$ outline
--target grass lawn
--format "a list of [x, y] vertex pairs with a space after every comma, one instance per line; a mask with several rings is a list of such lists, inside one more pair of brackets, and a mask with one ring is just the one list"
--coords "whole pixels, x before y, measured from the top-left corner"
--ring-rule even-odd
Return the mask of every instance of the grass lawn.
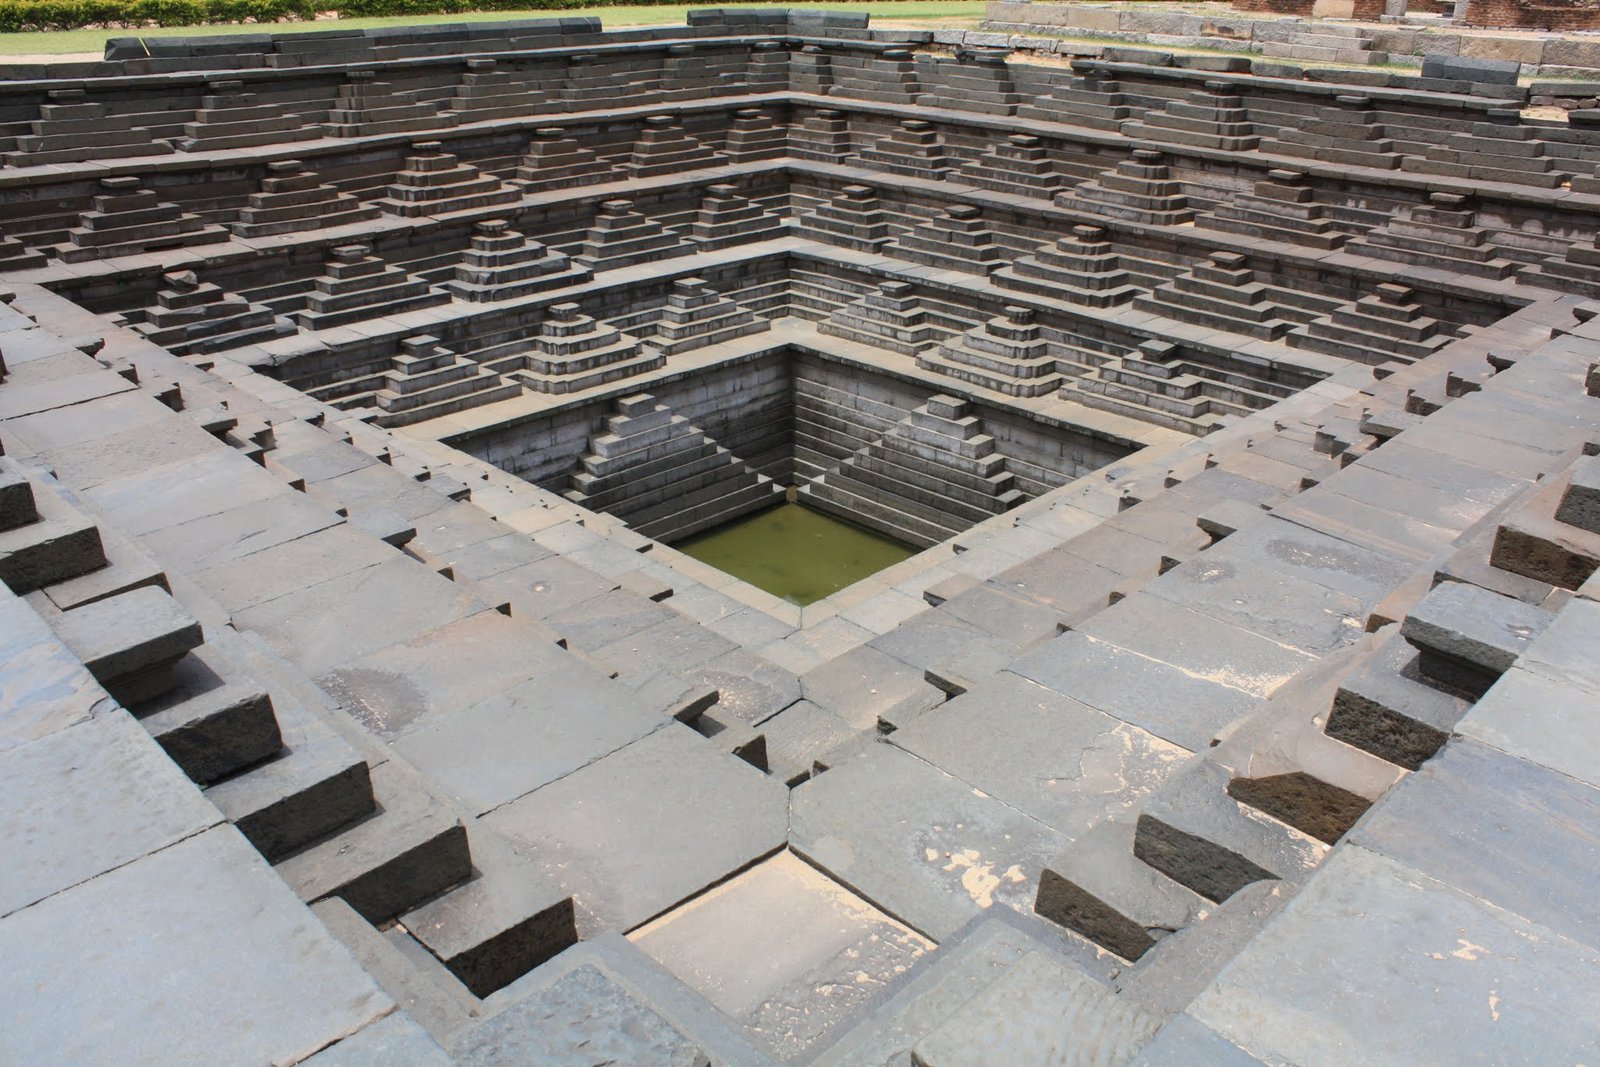
[[[275, 32], [279, 33], [468, 21], [500, 21], [530, 18], [557, 18], [565, 16], [598, 16], [606, 27], [682, 24], [689, 9], [725, 6], [710, 0], [700, 4], [633, 7], [605, 6], [554, 11], [504, 11], [448, 16], [443, 15], [295, 22], [266, 25], [214, 25], [141, 29], [92, 29], [52, 32], [0, 34], [0, 55], [46, 55], [102, 53], [105, 41], [112, 37], [225, 35], [232, 33]], [[867, 3], [820, 0], [809, 2], [737, 5], [744, 7], [769, 8], [797, 7], [870, 12], [875, 22], [915, 21], [920, 24], [950, 26], [974, 26], [983, 18], [985, 3], [962, 0], [889, 0]]]

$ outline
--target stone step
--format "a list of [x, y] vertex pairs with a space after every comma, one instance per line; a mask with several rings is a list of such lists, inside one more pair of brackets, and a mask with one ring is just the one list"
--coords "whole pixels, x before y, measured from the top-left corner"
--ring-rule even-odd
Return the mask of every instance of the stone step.
[[135, 542], [116, 533], [114, 528], [108, 527], [99, 534], [106, 565], [81, 576], [46, 586], [43, 592], [57, 608], [64, 611], [146, 586], [152, 586], [167, 590], [169, 586], [164, 571], [151, 555]]
[[51, 620], [58, 637], [82, 660], [85, 666], [101, 685], [125, 707], [158, 697], [174, 688], [173, 667], [185, 654], [202, 643], [201, 625], [162, 588], [146, 586], [74, 608]]
[[1136, 824], [1134, 854], [1146, 863], [1209, 900], [1222, 903], [1249, 884], [1267, 879], [1301, 883], [1327, 854], [1326, 846], [1283, 825], [1256, 818], [1226, 793], [1232, 772], [1214, 762], [1203, 760], [1167, 782], [1143, 802]]
[[1576, 591], [1600, 568], [1600, 535], [1585, 526], [1597, 524], [1596, 502], [1600, 497], [1594, 488], [1600, 468], [1591, 457], [1586, 457], [1558, 476], [1549, 479], [1514, 512], [1504, 517], [1496, 531], [1489, 562], [1502, 571], [1556, 587]]
[[1488, 590], [1458, 582], [1446, 582], [1432, 589], [1408, 614], [1401, 627], [1401, 635], [1420, 652], [1418, 666], [1422, 676], [1476, 698], [1482, 695], [1553, 620], [1552, 612]]
[[[36, 517], [33, 521], [0, 531], [0, 580], [18, 595], [85, 575], [104, 567], [107, 562], [100, 533], [95, 523], [72, 503], [63, 487], [50, 476], [19, 468], [28, 483]], [[22, 489], [12, 489], [13, 500], [21, 500]]]
[[37, 521], [39, 517], [32, 486], [23, 470], [11, 458], [0, 456], [0, 532], [8, 531]]
[[577, 942], [574, 900], [558, 889], [535, 863], [519, 856], [496, 835], [486, 832], [469, 836], [473, 868], [470, 879], [444, 895], [400, 916], [398, 923], [444, 964], [475, 997], [485, 998]]
[[213, 646], [201, 645], [178, 662], [173, 671], [176, 688], [131, 710], [177, 765], [196, 783], [203, 786], [277, 755], [282, 747], [282, 739], [270, 696], [263, 688]]
[[1330, 736], [1413, 771], [1444, 746], [1456, 724], [1471, 706], [1468, 700], [1428, 684], [1419, 671], [1417, 650], [1393, 628], [1379, 643], [1372, 658], [1339, 682], [1324, 729]]
[[1049, 863], [1042, 872], [1035, 904], [1035, 912], [1130, 962], [1138, 960], [1167, 933], [1188, 927], [1212, 903], [1134, 856], [1135, 822], [1129, 817], [1100, 823]]
[[371, 787], [378, 808], [371, 814], [276, 863], [279, 874], [308, 903], [337, 895], [370, 922], [384, 922], [470, 877], [471, 864], [465, 827], [450, 807], [428, 791], [422, 777], [391, 760], [371, 769]]

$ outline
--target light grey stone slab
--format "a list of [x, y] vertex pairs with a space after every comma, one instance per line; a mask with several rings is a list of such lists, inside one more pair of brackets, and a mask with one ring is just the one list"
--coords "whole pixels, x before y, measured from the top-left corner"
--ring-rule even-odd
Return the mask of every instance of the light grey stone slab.
[[0, 587], [0, 710], [0, 751], [41, 738], [63, 728], [86, 721], [98, 713], [116, 709], [116, 705], [90, 673], [26, 602]]
[[596, 1064], [650, 1064], [665, 1067], [709, 1067], [711, 1061], [703, 1050], [671, 1024], [592, 965], [576, 969], [464, 1035], [451, 1046], [452, 1058], [464, 1067], [498, 1067], [534, 1063], [560, 1067], [592, 1067]]
[[414, 1019], [399, 1010], [322, 1051], [304, 1062], [310, 1067], [450, 1067], [453, 1061]]
[[300, 494], [290, 492], [147, 533], [142, 540], [158, 558], [184, 573], [225, 563], [339, 524], [343, 521], [333, 512]]
[[1012, 664], [1013, 672], [1195, 752], [1204, 748], [1228, 725], [1258, 706], [1259, 698], [1245, 691], [1074, 631], [1027, 651]]
[[1193, 676], [1213, 681], [1259, 697], [1266, 697], [1300, 671], [1314, 663], [1315, 658], [1255, 632], [1226, 623], [1149, 594], [1134, 594], [1075, 628], [1078, 632], [1173, 666]]
[[590, 683], [597, 686], [606, 681], [597, 672], [554, 643], [543, 631], [490, 610], [460, 619], [350, 661], [317, 679], [319, 684], [371, 732], [389, 739], [420, 722], [468, 707], [533, 678], [562, 678], [569, 686]]
[[719, 696], [717, 704], [720, 711], [729, 714], [750, 725], [758, 725], [801, 698], [801, 685], [793, 674], [764, 660], [744, 648], [737, 648], [690, 669], [672, 671], [690, 685], [717, 689]]
[[1133, 804], [1165, 781], [1191, 753], [1111, 716], [1009, 672], [1004, 672], [925, 714], [891, 736], [891, 741], [956, 777], [1051, 826], [1072, 840], [1094, 823]]
[[1218, 548], [1226, 547], [1232, 558], [1239, 560], [1257, 560], [1261, 565], [1286, 576], [1312, 582], [1356, 598], [1364, 603], [1375, 603], [1397, 586], [1413, 571], [1414, 565], [1403, 560], [1271, 516], [1230, 536]]
[[588, 599], [545, 616], [548, 623], [574, 647], [591, 652], [628, 638], [661, 623], [683, 621], [677, 614], [661, 604], [629, 591], [617, 589]]
[[947, 695], [926, 681], [922, 670], [869, 645], [855, 648], [805, 673], [799, 680], [806, 698], [838, 715], [860, 729], [875, 728], [879, 723], [898, 724], [942, 703]]
[[1600, 716], [1596, 716], [1595, 692], [1568, 679], [1548, 677], [1540, 668], [1525, 669], [1514, 665], [1467, 713], [1456, 726], [1458, 732], [1521, 758], [1556, 770], [1588, 785], [1600, 787], [1600, 769], [1592, 755], [1600, 749]]
[[1593, 691], [1600, 691], [1600, 604], [1586, 599], [1575, 599], [1565, 606], [1552, 622], [1522, 653], [1522, 664], [1551, 677], [1565, 679]]
[[463, 710], [422, 721], [393, 741], [395, 750], [425, 773], [452, 797], [479, 815], [529, 793], [635, 741], [661, 725], [661, 719], [625, 686], [596, 678], [573, 663], [574, 670], [554, 672], [494, 694]]
[[758, 864], [708, 893], [635, 932], [631, 941], [706, 996], [714, 1006], [745, 1025], [752, 1038], [783, 1059], [796, 1060], [854, 1017], [880, 990], [893, 984], [934, 945], [896, 922], [786, 850]]
[[1131, 1067], [1257, 1067], [1261, 1062], [1185, 1013], [1172, 1018], [1149, 1044], [1132, 1061]]
[[591, 913], [600, 928], [628, 930], [782, 845], [787, 825], [788, 790], [741, 760], [721, 752], [687, 727], [674, 723], [489, 814], [484, 819]]
[[68, 890], [0, 921], [0, 956], [13, 963], [0, 970], [0, 995], [7, 1007], [7, 1025], [0, 1029], [0, 1061], [21, 1064], [63, 1063], [188, 1064], [295, 1062], [390, 1012], [394, 1005], [234, 829], [219, 826]]
[[306, 674], [315, 678], [368, 652], [410, 639], [432, 629], [490, 608], [489, 604], [436, 575], [414, 559], [398, 558], [296, 591], [235, 613], [235, 627], [257, 631]]
[[238, 611], [396, 558], [395, 550], [369, 535], [347, 524], [339, 524], [202, 570], [185, 572], [226, 611]]
[[[1458, 1064], [1584, 1062], [1600, 1041], [1600, 1002], [1588, 995], [1600, 954], [1366, 849], [1348, 845], [1337, 850], [1307, 887], [1248, 945], [1189, 1009], [1198, 1021], [1267, 1062], [1287, 1061], [1306, 1067], [1359, 1063]], [[1419, 1026], [1420, 1019], [1437, 1020], [1441, 1025]]]
[[1556, 772], [1466, 739], [1457, 739], [1386, 795], [1351, 833], [1352, 841], [1588, 946], [1600, 949], [1600, 910], [1587, 875], [1600, 868], [1600, 791]]
[[0, 838], [6, 842], [6, 862], [0, 865], [0, 916], [9, 913], [215, 825], [221, 818], [139, 724], [124, 712], [111, 712], [0, 755]]
[[483, 581], [483, 585], [508, 598], [517, 614], [536, 619], [547, 619], [559, 613], [579, 611], [582, 606], [616, 589], [618, 584], [614, 579], [605, 578], [564, 558], [555, 556], [501, 572]]
[[793, 790], [790, 842], [807, 858], [870, 902], [938, 942], [943, 940], [978, 913], [995, 905], [1030, 913], [1040, 870], [1065, 843], [1064, 836], [903, 750], [881, 744], [866, 749]]
[[915, 1046], [915, 1061], [930, 1067], [954, 1067], [981, 1062], [1048, 1065], [1055, 1067], [1096, 1064], [1123, 1067], [1155, 1036], [1160, 1021], [1052, 954], [1041, 950], [1023, 957], [998, 980]]

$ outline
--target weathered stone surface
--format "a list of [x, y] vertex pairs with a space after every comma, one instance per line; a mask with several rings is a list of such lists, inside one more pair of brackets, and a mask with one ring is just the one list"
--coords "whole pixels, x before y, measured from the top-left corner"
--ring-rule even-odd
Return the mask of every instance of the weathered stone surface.
[[0, 871], [0, 916], [9, 913], [200, 832], [221, 819], [132, 718], [121, 712], [111, 712], [0, 755], [0, 831], [7, 842], [8, 861]]
[[634, 943], [702, 992], [716, 1007], [743, 1024], [776, 1056], [792, 1059], [850, 1022], [879, 989], [894, 984], [919, 958], [933, 950], [933, 943], [891, 919], [790, 852], [782, 852], [631, 934]]
[[1159, 1021], [1049, 953], [1035, 952], [1019, 960], [1001, 979], [915, 1046], [915, 1060], [931, 1067], [946, 1067], [990, 1058], [1017, 1063], [1063, 1063], [1090, 1062], [1125, 1065], [1158, 1031]]
[[[0, 950], [8, 960], [28, 960], [27, 967], [4, 968], [0, 980], [10, 1022], [0, 1034], [0, 1058], [22, 1064], [64, 1059], [80, 1062], [293, 1062], [387, 1014], [394, 1006], [233, 829], [219, 826], [74, 887], [0, 921]], [[197, 1027], [194, 1012], [204, 1004], [207, 1024]], [[130, 995], [134, 990], [161, 990], [160, 997]]]
[[[486, 815], [484, 821], [540, 867], [552, 882], [574, 895], [602, 929], [630, 929], [782, 845], [788, 806], [787, 790], [744, 762], [721, 753], [688, 728], [674, 723]], [[636, 797], [652, 796], [651, 804], [640, 806]]]
[[1134, 803], [1161, 784], [1190, 754], [1184, 749], [1009, 672], [1003, 673], [928, 713], [892, 736], [892, 743], [919, 756], [957, 778], [1042, 821], [1068, 837], [1076, 837], [1094, 823]]
[[1030, 910], [1039, 869], [1064, 842], [1063, 836], [902, 750], [880, 744], [837, 765], [793, 792], [790, 837], [794, 849], [838, 881], [935, 940], [942, 940], [980, 911], [1000, 904], [1025, 913]]
[[530, 996], [471, 1031], [451, 1047], [454, 1062], [485, 1067], [533, 1062], [570, 1067], [586, 1067], [597, 1062], [649, 1063], [683, 1067], [709, 1067], [711, 1061], [698, 1046], [649, 1007], [591, 965], [572, 971], [548, 988]]
[[[1600, 1015], [1593, 1004], [1551, 999], [1550, 991], [1564, 988], [1596, 966], [1596, 952], [1396, 862], [1355, 846], [1338, 850], [1315, 880], [1242, 952], [1190, 1009], [1197, 1020], [1255, 1055], [1307, 1065], [1395, 1058], [1424, 1062], [1581, 1058], [1600, 1036]], [[1424, 1035], [1415, 1028], [1412, 1014], [1396, 1007], [1414, 1003], [1420, 989], [1431, 1017], [1461, 1020], [1458, 1026]], [[1284, 966], [1286, 960], [1314, 959], [1315, 967]], [[1470, 1023], [1487, 1011], [1490, 1025]]]

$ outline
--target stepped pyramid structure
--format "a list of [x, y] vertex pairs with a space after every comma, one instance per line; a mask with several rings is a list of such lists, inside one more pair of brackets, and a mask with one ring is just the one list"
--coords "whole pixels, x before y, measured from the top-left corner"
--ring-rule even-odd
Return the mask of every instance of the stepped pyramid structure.
[[182, 151], [191, 152], [261, 146], [321, 138], [323, 134], [320, 129], [304, 125], [298, 116], [288, 113], [280, 104], [259, 102], [255, 94], [244, 90], [244, 83], [235, 79], [210, 82], [193, 121], [184, 125], [184, 137], [176, 143]]
[[1018, 117], [1065, 123], [1100, 130], [1119, 131], [1122, 124], [1136, 112], [1123, 94], [1120, 83], [1108, 72], [1092, 69], [1076, 77], [1068, 85], [1055, 88], [1049, 93], [1035, 97], [1031, 104], [1019, 107]]
[[1114, 170], [1103, 172], [1099, 177], [1057, 194], [1054, 201], [1060, 207], [1104, 217], [1153, 225], [1178, 225], [1193, 221], [1194, 215], [1180, 184], [1173, 179], [1161, 153], [1151, 149], [1135, 149], [1129, 159], [1118, 164]]
[[830, 63], [828, 70], [830, 77], [830, 94], [893, 104], [914, 104], [919, 90], [916, 57], [908, 49], [891, 47], [873, 56], [849, 56]]
[[639, 534], [669, 543], [711, 526], [781, 501], [785, 492], [777, 483], [753, 470], [698, 429], [647, 394], [637, 394], [616, 402], [617, 414], [607, 419], [607, 432], [590, 438], [590, 451], [581, 458], [566, 498], [583, 506], [621, 517]]
[[575, 259], [577, 263], [597, 273], [634, 264], [693, 254], [697, 247], [634, 210], [633, 202], [629, 200], [612, 200], [602, 203]]
[[590, 149], [581, 145], [563, 127], [546, 127], [535, 130], [521, 165], [516, 172], [516, 177], [528, 191], [583, 186], [621, 180], [623, 176]]
[[819, 332], [913, 356], [937, 343], [942, 335], [930, 322], [915, 287], [909, 283], [890, 281], [837, 310], [817, 325]]
[[142, 321], [133, 323], [131, 327], [150, 341], [178, 355], [193, 355], [239, 348], [295, 332], [292, 323], [274, 316], [270, 309], [253, 304], [210, 283], [201, 283], [193, 272], [185, 271], [163, 275], [164, 287], [157, 293], [157, 305], [146, 312]]
[[555, 95], [560, 89], [560, 79], [545, 79], [524, 71], [504, 68], [495, 59], [478, 58], [466, 60], [466, 70], [447, 108], [456, 114], [459, 122], [477, 122], [505, 118], [521, 118], [542, 111], [558, 110], [561, 106]]
[[1133, 307], [1179, 321], [1197, 324], [1268, 340], [1276, 339], [1289, 331], [1294, 323], [1282, 319], [1282, 308], [1274, 301], [1274, 289], [1256, 280], [1243, 254], [1216, 251], [1207, 260], [1144, 296], [1135, 299]]
[[858, 150], [859, 159], [870, 166], [903, 176], [942, 181], [948, 175], [957, 161], [946, 152], [941, 133], [931, 123], [921, 120], [903, 120], [894, 131], [877, 139], [869, 146]]
[[266, 163], [266, 176], [261, 183], [261, 191], [249, 195], [246, 206], [240, 209], [238, 220], [228, 226], [238, 237], [249, 238], [304, 231], [363, 222], [378, 217], [380, 210], [375, 206], [364, 205], [354, 196], [342, 193], [334, 186], [322, 183], [297, 160], [284, 160]]
[[801, 215], [796, 224], [796, 233], [801, 236], [858, 251], [873, 252], [881, 250], [891, 238], [888, 222], [879, 204], [875, 189], [861, 185], [846, 185], [835, 197], [820, 204], [814, 209]]
[[968, 46], [958, 50], [954, 56], [935, 56], [931, 69], [922, 80], [924, 89], [929, 89], [917, 101], [924, 106], [948, 108], [998, 115], [1013, 115], [1024, 98], [1016, 91], [1007, 60], [1011, 49]]
[[456, 156], [446, 152], [439, 142], [420, 142], [413, 146], [403, 168], [386, 188], [384, 197], [374, 201], [374, 205], [385, 213], [406, 217], [428, 217], [491, 206], [513, 204], [521, 199], [523, 193], [515, 187], [502, 184], [498, 179], [481, 173], [476, 167], [460, 162]]
[[1336, 97], [1338, 111], [1331, 113], [1322, 110], [1306, 128], [1280, 128], [1275, 137], [1263, 137], [1257, 148], [1264, 154], [1286, 155], [1328, 163], [1390, 169], [1399, 168], [1402, 158], [1383, 126], [1370, 97], [1346, 94]]
[[454, 114], [440, 111], [438, 104], [410, 101], [396, 95], [391, 85], [377, 80], [377, 73], [368, 69], [349, 72], [329, 112], [323, 129], [328, 137], [352, 137], [391, 133], [413, 132], [455, 125]]
[[789, 61], [791, 87], [797, 92], [823, 96], [828, 95], [833, 83], [831, 72], [831, 58], [819, 45], [809, 44], [792, 54]]
[[786, 154], [788, 137], [786, 128], [775, 121], [771, 113], [759, 108], [744, 108], [735, 112], [729, 126], [722, 154], [727, 163], [736, 164], [779, 157]]
[[887, 535], [920, 548], [938, 544], [975, 523], [1015, 507], [1026, 499], [1001, 453], [965, 400], [940, 394], [898, 421], [879, 439], [800, 489], [801, 499], [821, 509], [845, 515]]
[[1336, 226], [1324, 205], [1318, 202], [1304, 172], [1274, 168], [1265, 181], [1257, 182], [1250, 194], [1238, 194], [1223, 202], [1197, 222], [1207, 228], [1315, 248], [1332, 249], [1340, 247], [1349, 236]]
[[504, 220], [490, 220], [477, 224], [471, 241], [451, 279], [444, 282], [441, 287], [457, 298], [476, 303], [513, 299], [534, 293], [581, 283], [592, 277], [591, 271], [573, 264], [570, 258], [518, 233]]
[[1202, 364], [1171, 342], [1151, 340], [1119, 358], [1100, 360], [1090, 372], [1065, 382], [1061, 396], [1094, 408], [1125, 414], [1197, 436], [1204, 436], [1257, 409], [1268, 406], [1282, 395], [1263, 383]]
[[1096, 226], [1074, 226], [1069, 234], [1022, 257], [994, 273], [993, 280], [997, 286], [1097, 308], [1106, 308], [1128, 303], [1142, 292], [1122, 267], [1105, 230]]
[[1033, 397], [1054, 393], [1061, 387], [1062, 377], [1056, 360], [1057, 346], [1045, 339], [1032, 309], [1008, 305], [1003, 313], [935, 350], [925, 350], [917, 355], [918, 367], [974, 385], [1012, 396]]
[[982, 211], [973, 205], [957, 204], [947, 208], [938, 216], [920, 224], [893, 243], [889, 250], [898, 257], [943, 269], [986, 275], [999, 268], [1005, 261], [1002, 248], [994, 242], [994, 230], [984, 221]]
[[663, 365], [666, 357], [658, 350], [642, 350], [638, 340], [582, 313], [580, 306], [574, 303], [563, 303], [550, 307], [539, 332], [522, 353], [522, 368], [508, 376], [539, 393], [566, 393], [594, 387], [656, 369]]
[[654, 326], [654, 333], [645, 339], [646, 345], [670, 356], [768, 330], [772, 324], [707, 286], [700, 278], [684, 278], [674, 282], [666, 304]]
[[620, 178], [637, 179], [718, 165], [722, 156], [685, 131], [677, 119], [668, 115], [657, 115], [644, 119], [630, 159], [618, 167]]
[[325, 273], [313, 281], [313, 291], [307, 296], [305, 309], [292, 313], [292, 318], [308, 330], [325, 329], [355, 321], [435, 306], [450, 301], [450, 295], [371, 254], [370, 246], [353, 244], [334, 248], [325, 266]]
[[957, 180], [983, 188], [1009, 193], [1050, 198], [1068, 179], [1057, 168], [1040, 138], [1030, 134], [1011, 134], [1004, 140], [992, 144], [981, 157], [960, 166]]
[[178, 205], [160, 201], [155, 192], [144, 188], [141, 180], [133, 175], [100, 180], [101, 192], [92, 199], [93, 207], [80, 216], [77, 225], [67, 231], [67, 242], [57, 249], [57, 257], [64, 262], [70, 263], [140, 254], [157, 250], [223, 242], [229, 239], [228, 231], [182, 210]]
[[382, 374], [383, 384], [375, 393], [373, 399], [379, 411], [373, 421], [383, 427], [401, 426], [513, 397], [523, 392], [519, 384], [502, 380], [500, 375], [444, 347], [436, 336], [418, 335], [401, 341], [401, 352], [393, 358], [391, 367]]
[[1455, 333], [1438, 320], [1426, 315], [1408, 286], [1391, 283], [1377, 285], [1374, 292], [1292, 331], [1285, 339], [1291, 346], [1310, 349], [1376, 366], [1386, 363], [1409, 364], [1426, 358], [1455, 339]]
[[788, 127], [787, 140], [787, 153], [796, 158], [834, 164], [843, 163], [853, 152], [849, 121], [844, 112], [832, 109], [820, 109]]
[[702, 250], [712, 250], [733, 245], [773, 239], [783, 236], [787, 232], [781, 218], [743, 195], [735, 185], [716, 184], [706, 187], [697, 215], [688, 232], [688, 238]]
[[1460, 194], [1432, 193], [1426, 206], [1414, 207], [1390, 218], [1385, 225], [1347, 243], [1346, 251], [1381, 259], [1496, 279], [1509, 277], [1516, 269], [1515, 264], [1500, 255], [1492, 243], [1488, 231], [1475, 225], [1475, 213], [1469, 206], [1469, 198]]
[[1428, 147], [1423, 158], [1411, 157], [1403, 161], [1402, 168], [1408, 171], [1446, 175], [1471, 180], [1557, 188], [1565, 183], [1576, 160], [1554, 158], [1547, 154], [1547, 143], [1533, 127], [1476, 121], [1470, 131], [1451, 133], [1443, 144]]
[[27, 123], [31, 132], [17, 135], [15, 151], [6, 153], [3, 160], [7, 166], [22, 167], [82, 161], [100, 158], [123, 158], [170, 154], [174, 150], [169, 143], [154, 139], [146, 122], [148, 116], [121, 116], [112, 114], [105, 104], [89, 101], [83, 89], [55, 89], [48, 93], [48, 102], [39, 106], [39, 118]]
[[1207, 81], [1201, 89], [1191, 91], [1187, 96], [1170, 101], [1160, 110], [1153, 109], [1122, 124], [1121, 131], [1124, 135], [1167, 144], [1178, 144], [1233, 152], [1254, 150], [1260, 142], [1237, 87], [1225, 81]]

